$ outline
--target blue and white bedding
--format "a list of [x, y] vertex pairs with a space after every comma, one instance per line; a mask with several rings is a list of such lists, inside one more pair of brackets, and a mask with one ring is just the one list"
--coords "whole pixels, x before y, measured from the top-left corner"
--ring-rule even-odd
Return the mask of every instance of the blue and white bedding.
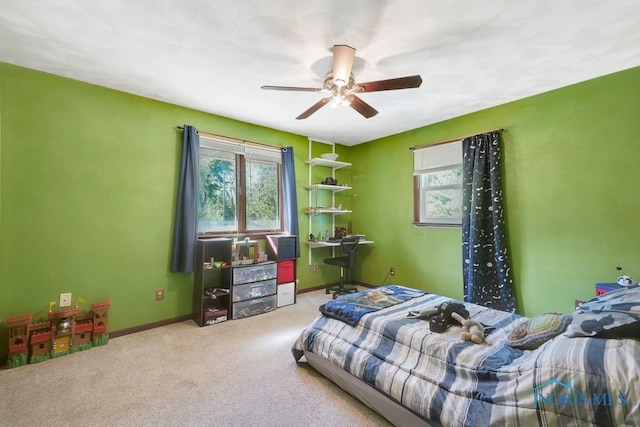
[[333, 300], [326, 304], [320, 306], [320, 311], [324, 316], [340, 320], [354, 327], [363, 315], [383, 309], [409, 300], [425, 294], [426, 292], [395, 285], [389, 285], [368, 291], [364, 291], [348, 294], [336, 300]]
[[427, 294], [363, 315], [353, 327], [340, 320], [321, 315], [301, 333], [292, 350], [297, 361], [305, 351], [312, 352], [345, 370], [421, 416], [446, 426], [529, 425], [551, 426], [560, 425], [599, 425], [603, 426], [640, 425], [640, 341], [636, 339], [610, 339], [557, 335], [533, 350], [522, 350], [509, 345], [509, 333], [528, 318], [468, 303], [464, 303], [471, 319], [495, 327], [484, 344], [476, 344], [459, 339], [460, 327], [453, 326], [443, 333], [431, 332], [427, 321], [407, 317], [408, 311], [432, 308], [452, 299], [434, 294]]

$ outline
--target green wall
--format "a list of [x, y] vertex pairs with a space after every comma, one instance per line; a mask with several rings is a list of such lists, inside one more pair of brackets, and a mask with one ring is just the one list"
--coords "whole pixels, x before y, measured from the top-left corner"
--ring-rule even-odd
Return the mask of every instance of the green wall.
[[[176, 126], [188, 123], [203, 131], [295, 149], [301, 236], [305, 241], [309, 226], [307, 213], [308, 140], [302, 137], [6, 64], [0, 64], [0, 319], [33, 313], [36, 318], [45, 318], [49, 301], [57, 301], [60, 292], [71, 292], [89, 302], [112, 300], [110, 331], [116, 331], [187, 315], [191, 312], [192, 275], [169, 273], [171, 239], [182, 137]], [[382, 284], [389, 267], [395, 267], [398, 275], [385, 281], [409, 285], [456, 297], [462, 296], [460, 230], [416, 228], [412, 226], [412, 154], [409, 147], [496, 128], [504, 128], [504, 155], [508, 230], [519, 309], [527, 316], [546, 311], [570, 311], [574, 300], [592, 297], [594, 282], [615, 280], [618, 261], [628, 274], [640, 276], [637, 243], [640, 239], [640, 197], [635, 186], [640, 147], [634, 140], [640, 129], [640, 69], [634, 69], [350, 148], [337, 145], [340, 160], [354, 163], [350, 170], [339, 171], [338, 181], [349, 183], [354, 189], [337, 200], [355, 213], [337, 218], [338, 226], [352, 225], [354, 232], [366, 234], [376, 244], [361, 248], [356, 277], [368, 284]], [[319, 267], [313, 274], [305, 243], [297, 266], [300, 290], [338, 281], [336, 269], [321, 263], [331, 252], [327, 249], [312, 250], [312, 264]], [[0, 359], [7, 354], [6, 328], [0, 326]], [[165, 301], [155, 302], [155, 288], [165, 288]], [[312, 157], [330, 149], [315, 144]]]
[[375, 249], [359, 264], [359, 277], [367, 283], [380, 284], [390, 266], [396, 268], [395, 282], [458, 298], [462, 297], [462, 277], [460, 229], [416, 228], [412, 226], [412, 146], [440, 141], [502, 127], [505, 194], [509, 244], [519, 312], [530, 315], [548, 311], [571, 312], [575, 299], [593, 298], [595, 282], [614, 282], [617, 276], [616, 266], [619, 262], [627, 275], [640, 276], [640, 194], [639, 190], [640, 130], [640, 67], [529, 98], [354, 147], [351, 154], [354, 167], [353, 222], [375, 242]]
[[[285, 133], [6, 64], [0, 64], [0, 306], [0, 319], [33, 313], [35, 319], [46, 319], [50, 301], [57, 301], [61, 292], [69, 292], [85, 300], [84, 308], [90, 308], [90, 303], [111, 300], [110, 331], [117, 331], [187, 315], [192, 311], [192, 275], [169, 273], [175, 199], [180, 163], [182, 133], [175, 126], [188, 123], [203, 131], [279, 146], [294, 146], [301, 210], [306, 204], [306, 165], [308, 142], [306, 137]], [[325, 280], [338, 280], [335, 271], [312, 275], [309, 268], [301, 268], [298, 276], [306, 287], [320, 285]], [[0, 324], [0, 360], [7, 355], [7, 329]], [[165, 300], [155, 302], [156, 288], [165, 288]], [[301, 230], [308, 229], [307, 216], [301, 215]]]

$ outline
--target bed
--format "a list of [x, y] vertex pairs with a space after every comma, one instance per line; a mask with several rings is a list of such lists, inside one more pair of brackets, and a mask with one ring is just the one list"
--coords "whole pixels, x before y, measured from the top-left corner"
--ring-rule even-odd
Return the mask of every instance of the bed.
[[[397, 285], [388, 285], [347, 295], [322, 305], [318, 317], [304, 329], [292, 347], [294, 358], [300, 363], [304, 361], [398, 426], [428, 425], [461, 426], [509, 425], [600, 425], [605, 426], [640, 425], [640, 287], [611, 292], [587, 302], [571, 314], [549, 313], [529, 318]], [[432, 332], [426, 316], [410, 317], [410, 313], [424, 313], [447, 302], [462, 303], [468, 312], [468, 318], [487, 327], [485, 343], [478, 344], [460, 339], [461, 327], [454, 324], [442, 333]]]

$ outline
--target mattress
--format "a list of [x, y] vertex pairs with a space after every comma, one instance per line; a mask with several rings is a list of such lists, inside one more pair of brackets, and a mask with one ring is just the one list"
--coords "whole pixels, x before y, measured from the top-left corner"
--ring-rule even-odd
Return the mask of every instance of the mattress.
[[[355, 321], [346, 322], [335, 316], [330, 317], [320, 314], [299, 336], [292, 349], [296, 360], [310, 353], [363, 382], [421, 419], [447, 426], [520, 425], [640, 425], [640, 341], [633, 339], [611, 339], [557, 336], [545, 342], [534, 351], [511, 347], [508, 334], [528, 318], [464, 302], [471, 319], [493, 328], [484, 344], [460, 340], [460, 327], [453, 326], [443, 333], [431, 332], [427, 320], [408, 317], [409, 312], [423, 311], [455, 300], [439, 295], [419, 292], [417, 296], [404, 301], [382, 304], [378, 310], [368, 311]], [[381, 288], [362, 292], [379, 292]]]

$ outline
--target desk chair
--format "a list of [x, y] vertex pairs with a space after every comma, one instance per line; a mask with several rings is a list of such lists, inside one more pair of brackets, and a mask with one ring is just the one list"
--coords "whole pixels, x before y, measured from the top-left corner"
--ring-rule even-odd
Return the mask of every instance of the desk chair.
[[352, 270], [355, 264], [355, 257], [357, 250], [360, 236], [349, 236], [341, 239], [340, 246], [340, 256], [324, 259], [324, 263], [340, 267], [340, 284], [337, 286], [326, 287], [326, 294], [333, 293], [334, 300], [337, 296], [358, 291], [357, 290], [357, 286], [352, 283]]

